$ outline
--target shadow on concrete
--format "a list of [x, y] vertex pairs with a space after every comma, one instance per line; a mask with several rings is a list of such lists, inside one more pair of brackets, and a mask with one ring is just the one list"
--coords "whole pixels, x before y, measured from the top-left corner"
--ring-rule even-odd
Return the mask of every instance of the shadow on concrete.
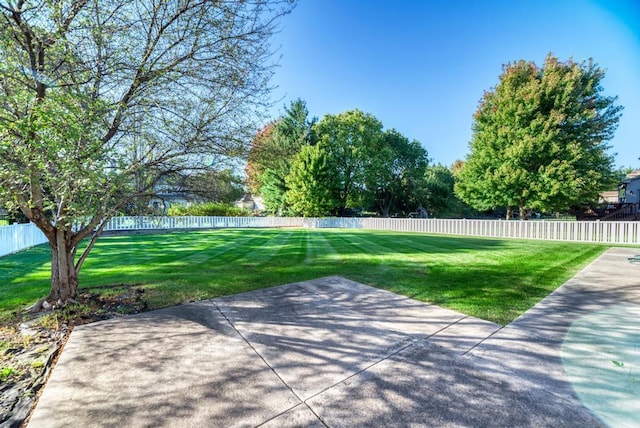
[[[275, 426], [570, 426], [624, 426], [626, 414], [600, 408], [590, 397], [602, 397], [599, 403], [628, 400], [637, 391], [627, 385], [607, 385], [608, 373], [594, 374], [590, 361], [606, 361], [617, 347], [624, 350], [620, 357], [633, 370], [638, 332], [632, 322], [638, 296], [638, 265], [615, 265], [627, 252], [611, 250], [520, 318], [505, 327], [333, 276], [78, 327], [73, 333], [35, 411], [30, 426]], [[619, 269], [613, 281], [605, 265]], [[613, 342], [601, 339], [607, 336], [625, 337]]]

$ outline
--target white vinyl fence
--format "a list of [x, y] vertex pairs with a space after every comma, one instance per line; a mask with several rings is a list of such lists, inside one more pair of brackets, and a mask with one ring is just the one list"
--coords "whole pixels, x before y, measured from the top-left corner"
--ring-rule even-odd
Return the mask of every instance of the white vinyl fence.
[[320, 218], [318, 219], [304, 219], [304, 226], [312, 228], [355, 228], [381, 230], [455, 235], [504, 238], [515, 238], [545, 240], [623, 244], [640, 244], [640, 221], [630, 222], [613, 221], [609, 222], [591, 221], [523, 221], [448, 219], [406, 219], [384, 218]]
[[640, 244], [640, 222], [560, 221], [526, 221], [447, 219], [362, 218], [237, 217], [186, 217], [113, 217], [105, 229], [113, 231], [124, 230], [183, 229], [214, 228], [277, 227], [336, 228], [368, 229], [486, 237], [605, 243], [620, 244]]
[[[258, 227], [262, 228], [275, 227], [302, 227], [302, 218], [266, 217], [161, 217], [152, 216], [146, 217], [142, 216], [136, 217], [123, 216], [112, 218], [106, 227], [105, 231], [165, 230], [217, 228], [239, 228]], [[27, 248], [47, 242], [46, 236], [34, 225], [30, 224], [17, 224], [9, 226], [0, 226], [0, 257], [9, 254], [17, 252]]]
[[220, 217], [216, 216], [206, 217], [184, 216], [180, 217], [140, 216], [137, 217], [125, 216], [113, 217], [105, 228], [106, 231], [141, 230], [168, 229], [189, 229], [212, 228], [239, 228], [258, 227], [262, 228], [269, 227], [302, 227], [302, 219], [290, 217]]
[[47, 239], [43, 233], [32, 223], [26, 224], [18, 224], [7, 226], [0, 226], [0, 256], [20, 251], [27, 248], [47, 242]]
[[[211, 228], [289, 227], [366, 229], [501, 238], [512, 238], [617, 244], [629, 244], [640, 245], [640, 222], [558, 221], [515, 221], [493, 220], [439, 219], [346, 218], [297, 218], [275, 217], [113, 217], [105, 229], [106, 231], [169, 230]], [[0, 257], [47, 241], [43, 234], [32, 224], [21, 224], [9, 226], [0, 226]]]

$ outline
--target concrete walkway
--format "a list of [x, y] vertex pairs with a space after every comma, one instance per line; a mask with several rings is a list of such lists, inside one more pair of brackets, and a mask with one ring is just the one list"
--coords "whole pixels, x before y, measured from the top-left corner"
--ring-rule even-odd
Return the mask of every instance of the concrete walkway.
[[319, 426], [338, 427], [371, 426], [634, 426], [640, 413], [640, 265], [629, 262], [640, 250], [615, 248], [607, 252], [551, 295], [506, 327], [336, 277], [298, 283], [81, 326], [73, 331], [32, 416], [29, 427], [87, 427], [110, 426], [145, 427]]

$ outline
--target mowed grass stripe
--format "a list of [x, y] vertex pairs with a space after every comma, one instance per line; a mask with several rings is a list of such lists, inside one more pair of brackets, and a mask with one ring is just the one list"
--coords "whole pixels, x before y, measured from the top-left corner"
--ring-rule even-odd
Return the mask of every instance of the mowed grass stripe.
[[332, 262], [342, 262], [342, 257], [328, 239], [329, 233], [322, 230], [312, 229], [307, 231], [308, 236], [310, 236], [311, 240], [307, 239], [307, 245], [313, 245], [314, 247], [315, 260], [321, 261], [322, 260], [328, 260]]
[[277, 257], [286, 245], [293, 232], [289, 229], [285, 230], [281, 229], [277, 229], [277, 234], [272, 235], [269, 239], [250, 252], [245, 252], [243, 257], [237, 260], [243, 266], [256, 266], [264, 264]]
[[[186, 275], [195, 275], [195, 263], [188, 260], [197, 256], [198, 260], [215, 260], [215, 264], [226, 260], [232, 262], [242, 256], [243, 252], [250, 252], [252, 247], [268, 241], [269, 237], [262, 234], [249, 233], [244, 236], [233, 230], [222, 230], [217, 235], [216, 231], [198, 232], [185, 232], [192, 236], [190, 240], [178, 234], [171, 234], [135, 236], [126, 248], [113, 248], [113, 243], [117, 243], [127, 237], [106, 237], [97, 242], [96, 248], [87, 261], [81, 273], [81, 286], [90, 287], [96, 285], [102, 285], [106, 282], [119, 283], [149, 283], [151, 278], [157, 277], [160, 281], [178, 280]], [[156, 254], [156, 258], [148, 259], [148, 254]], [[173, 238], [177, 241], [172, 243]]]
[[[382, 245], [378, 241], [366, 240], [368, 233], [359, 231], [350, 231], [340, 234], [336, 233], [335, 238], [335, 244], [337, 248], [348, 250], [349, 257], [343, 257], [343, 263], [348, 263], [353, 264], [356, 270], [355, 274], [351, 279], [372, 285], [382, 287], [386, 284], [395, 281], [395, 272], [390, 272], [393, 260], [397, 255], [396, 251]], [[362, 270], [358, 269], [362, 255], [366, 255], [368, 261], [366, 270]]]
[[[399, 252], [411, 253], [416, 251], [421, 254], [426, 253], [436, 255], [442, 253], [450, 253], [453, 251], [468, 252], [491, 249], [499, 249], [509, 244], [508, 242], [491, 238], [476, 238], [442, 235], [417, 234], [408, 232], [397, 234], [381, 232], [380, 239], [393, 247], [397, 247]], [[416, 239], [416, 237], [428, 237], [428, 239]]]
[[414, 244], [403, 239], [397, 239], [397, 236], [393, 237], [390, 236], [380, 235], [380, 239], [372, 239], [371, 234], [361, 234], [362, 245], [373, 250], [376, 254], [384, 254], [391, 255], [388, 257], [390, 264], [404, 263], [408, 261], [415, 261], [421, 263], [425, 261], [425, 255], [431, 253], [425, 249], [433, 249], [438, 248], [439, 252], [443, 248], [431, 245], [427, 246], [407, 245], [407, 243]]
[[304, 233], [306, 243], [304, 243], [306, 252], [304, 262], [307, 265], [312, 264], [316, 260], [317, 256], [317, 242], [314, 242], [312, 235], [309, 230], [305, 230], [305, 235]]
[[247, 231], [226, 229], [218, 231], [209, 231], [203, 237], [203, 241], [197, 253], [181, 260], [191, 265], [197, 264], [204, 265], [212, 261], [215, 263], [222, 261], [227, 261], [231, 262], [240, 259], [255, 248], [260, 246], [272, 239], [271, 230], [253, 230]]
[[[150, 307], [166, 307], [168, 302], [178, 302], [198, 300], [248, 291], [278, 284], [277, 279], [263, 276], [264, 266], [268, 265], [273, 252], [286, 240], [290, 232], [282, 233], [282, 229], [258, 229], [240, 230], [221, 230], [209, 231], [203, 238], [211, 245], [223, 245], [224, 249], [217, 248], [210, 252], [218, 255], [196, 264], [186, 264], [180, 269], [173, 267], [170, 271], [164, 272], [161, 279], [146, 286], [146, 297]], [[150, 268], [151, 273], [159, 273]], [[248, 238], [239, 240], [243, 235]]]
[[[425, 301], [446, 306], [464, 313], [504, 324], [513, 319], [565, 281], [608, 247], [603, 245], [465, 237], [357, 230], [283, 229], [227, 229], [163, 234], [103, 237], [98, 242], [81, 275], [81, 288], [105, 293], [121, 284], [139, 284], [151, 309], [330, 275], [339, 275]], [[47, 293], [49, 284], [48, 246], [42, 246], [0, 259], [0, 284], [0, 314], [4, 316], [33, 302]]]
[[212, 263], [217, 263], [222, 260], [233, 261], [239, 260], [245, 255], [251, 252], [253, 247], [259, 247], [274, 238], [270, 235], [266, 235], [260, 231], [252, 233], [242, 233], [242, 230], [224, 230], [214, 235], [212, 231], [204, 236], [205, 244], [198, 252], [182, 259], [180, 263], [206, 267]]
[[304, 229], [292, 231], [291, 229], [283, 229], [283, 233], [287, 233], [287, 241], [282, 244], [278, 252], [277, 256], [273, 262], [277, 263], [281, 260], [286, 263], [293, 264], [303, 263], [306, 257], [308, 245], [307, 244], [307, 231]]
[[328, 245], [332, 247], [339, 256], [343, 264], [353, 259], [354, 255], [358, 256], [363, 254], [367, 254], [370, 260], [377, 262], [378, 260], [378, 256], [372, 248], [366, 246], [358, 232], [347, 230], [332, 230], [328, 233], [325, 233], [325, 239]]

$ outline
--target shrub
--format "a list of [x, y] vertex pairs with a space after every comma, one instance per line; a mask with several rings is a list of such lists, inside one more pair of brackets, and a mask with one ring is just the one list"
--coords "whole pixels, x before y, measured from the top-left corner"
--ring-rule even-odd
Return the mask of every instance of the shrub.
[[210, 202], [206, 203], [203, 203], [186, 206], [171, 206], [168, 210], [168, 215], [171, 216], [248, 216], [252, 213], [244, 208], [240, 208], [230, 204]]

